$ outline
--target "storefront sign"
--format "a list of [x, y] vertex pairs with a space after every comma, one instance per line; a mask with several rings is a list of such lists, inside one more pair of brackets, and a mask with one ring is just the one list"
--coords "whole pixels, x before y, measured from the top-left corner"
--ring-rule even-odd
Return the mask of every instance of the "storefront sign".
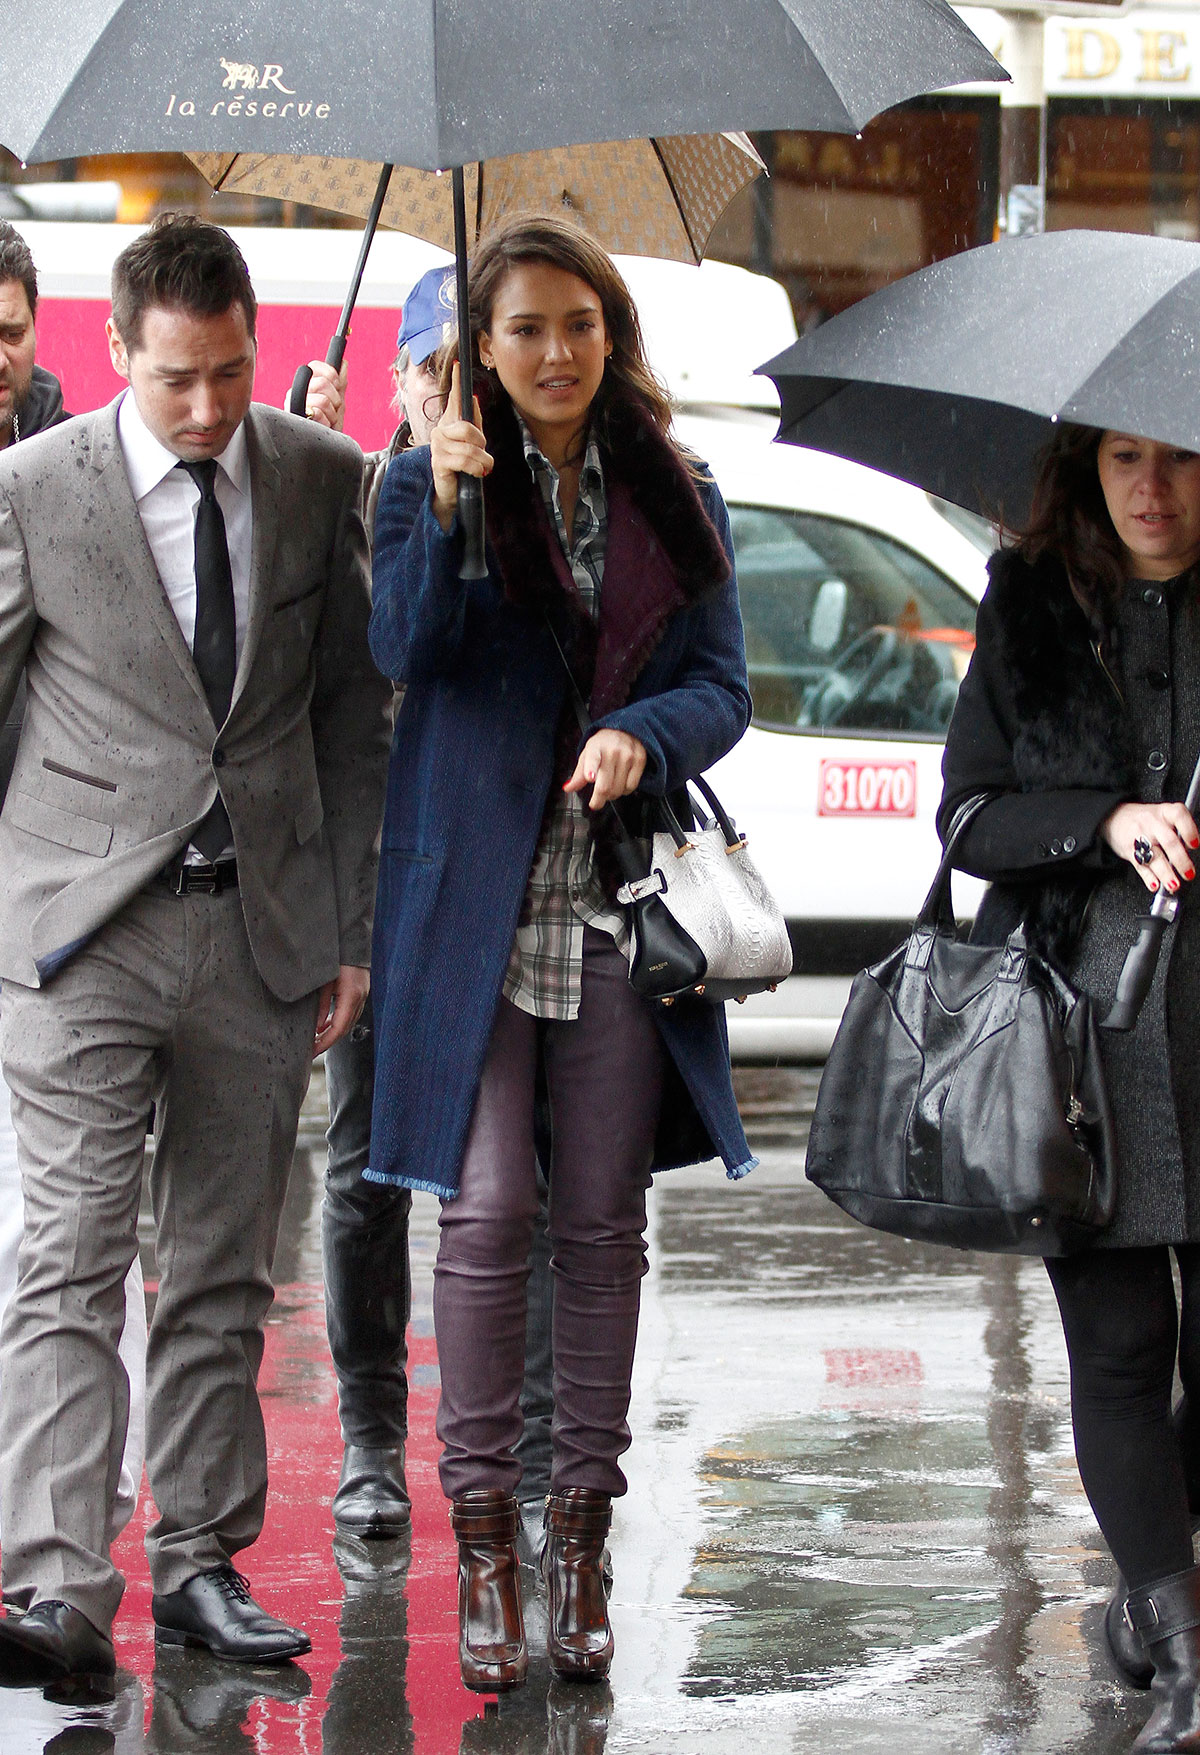
[[[1134, 9], [1118, 18], [1055, 16], [1045, 20], [1045, 91], [1049, 96], [1200, 97], [1200, 9]], [[961, 4], [956, 10], [1003, 65], [1011, 26], [998, 10]]]
[[[1121, 18], [1046, 18], [1046, 97], [1200, 97], [1200, 9], [1159, 9], [1138, 7]], [[1000, 63], [1004, 63], [1011, 23], [992, 7], [961, 5], [955, 9]], [[997, 90], [974, 85], [970, 90]]]
[[1094, 21], [1070, 18], [1048, 19], [1045, 28], [1046, 52], [1046, 88], [1048, 95], [1193, 96], [1200, 94], [1200, 11], [1138, 11], [1119, 19]]

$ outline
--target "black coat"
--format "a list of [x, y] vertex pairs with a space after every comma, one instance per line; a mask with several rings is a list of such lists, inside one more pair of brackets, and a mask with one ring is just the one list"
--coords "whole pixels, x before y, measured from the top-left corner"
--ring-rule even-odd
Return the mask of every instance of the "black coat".
[[[956, 864], [991, 882], [976, 922], [975, 937], [996, 943], [1022, 918], [1032, 938], [1106, 1014], [1125, 955], [1151, 899], [1136, 872], [1100, 841], [1099, 826], [1120, 802], [1183, 797], [1200, 744], [1200, 598], [1195, 575], [1168, 586], [1130, 581], [1109, 627], [1094, 629], [1072, 595], [1062, 566], [1048, 559], [1032, 567], [1010, 550], [992, 559], [991, 580], [977, 619], [977, 647], [947, 735], [939, 829], [943, 836], [959, 802], [986, 787], [1000, 795], [980, 812], [961, 844]], [[1134, 1032], [1102, 1035], [1102, 1051], [1117, 1131], [1119, 1159], [1118, 1208], [1104, 1244], [1132, 1246], [1200, 1240], [1200, 1013], [1193, 999], [1200, 960], [1200, 897], [1186, 897], [1178, 925], [1168, 928], [1159, 970]]]
[[1070, 592], [1062, 565], [1047, 559], [1031, 567], [1013, 550], [1000, 550], [989, 563], [990, 585], [978, 610], [975, 653], [959, 693], [943, 760], [944, 791], [937, 821], [941, 838], [960, 802], [982, 789], [995, 789], [1002, 795], [978, 815], [960, 845], [959, 867], [993, 883], [979, 916], [977, 935], [998, 941], [1024, 915], [1036, 943], [1059, 958], [1068, 954], [1097, 878], [1115, 862], [1097, 834], [1101, 823], [1121, 801], [1138, 796], [1135, 741], [1109, 652], [1111, 635], [1103, 645]]

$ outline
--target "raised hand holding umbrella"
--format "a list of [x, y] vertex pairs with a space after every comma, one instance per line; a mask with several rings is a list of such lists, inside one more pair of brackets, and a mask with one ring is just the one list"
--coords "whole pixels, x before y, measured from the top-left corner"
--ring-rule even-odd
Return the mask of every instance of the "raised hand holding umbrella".
[[[1157, 969], [1166, 928], [1176, 919], [1183, 896], [1178, 889], [1173, 892], [1160, 883], [1137, 938], [1127, 953], [1118, 981], [1113, 1003], [1101, 1026], [1106, 1030], [1126, 1032], [1134, 1028]], [[1183, 807], [1193, 821], [1200, 813], [1200, 762], [1199, 758], [1189, 783]], [[1159, 848], [1147, 837], [1141, 837], [1133, 844], [1133, 859], [1144, 871], [1150, 867]], [[1186, 875], [1186, 865], [1179, 876]]]

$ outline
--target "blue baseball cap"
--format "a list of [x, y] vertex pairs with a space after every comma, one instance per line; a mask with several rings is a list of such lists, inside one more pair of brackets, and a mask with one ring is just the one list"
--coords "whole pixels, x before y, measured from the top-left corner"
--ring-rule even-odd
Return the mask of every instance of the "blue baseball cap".
[[422, 365], [442, 344], [456, 322], [456, 279], [453, 265], [436, 267], [426, 272], [418, 281], [403, 304], [402, 320], [397, 337], [397, 350], [406, 345], [413, 364]]

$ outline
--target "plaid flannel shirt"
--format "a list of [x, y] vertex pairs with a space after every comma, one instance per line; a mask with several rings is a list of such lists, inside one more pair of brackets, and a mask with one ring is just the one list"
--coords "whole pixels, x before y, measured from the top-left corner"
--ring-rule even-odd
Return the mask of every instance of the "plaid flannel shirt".
[[[621, 949], [627, 948], [628, 932], [624, 915], [607, 899], [597, 876], [591, 821], [579, 794], [568, 794], [556, 791], [534, 860], [504, 982], [504, 997], [524, 1012], [549, 1020], [577, 1019], [581, 994], [584, 928], [586, 924], [610, 934]], [[559, 499], [559, 476], [521, 422], [525, 455], [588, 614], [598, 617], [607, 535], [607, 502], [598, 446], [590, 437], [582, 466], [572, 534], [569, 540]]]

